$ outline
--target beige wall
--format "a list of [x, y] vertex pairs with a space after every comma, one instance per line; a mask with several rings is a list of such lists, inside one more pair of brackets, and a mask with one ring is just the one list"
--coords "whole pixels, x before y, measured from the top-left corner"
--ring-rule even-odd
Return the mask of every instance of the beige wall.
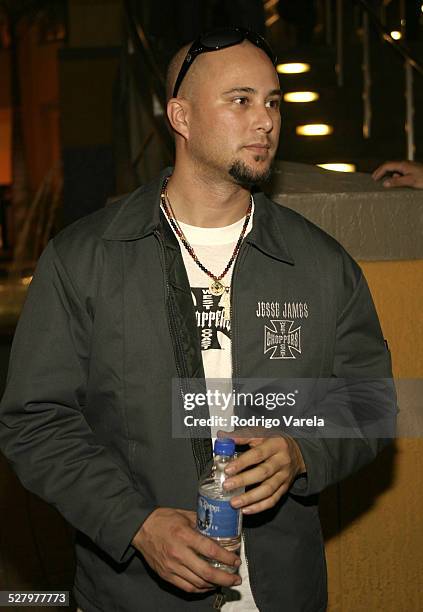
[[[325, 492], [322, 498], [321, 514], [325, 533], [329, 578], [329, 612], [421, 612], [423, 607], [423, 444], [421, 439], [399, 439], [394, 446], [384, 451], [372, 465], [335, 487]], [[391, 349], [395, 376], [405, 378], [423, 378], [423, 260], [416, 261], [368, 262], [361, 264], [370, 286], [385, 335]]]

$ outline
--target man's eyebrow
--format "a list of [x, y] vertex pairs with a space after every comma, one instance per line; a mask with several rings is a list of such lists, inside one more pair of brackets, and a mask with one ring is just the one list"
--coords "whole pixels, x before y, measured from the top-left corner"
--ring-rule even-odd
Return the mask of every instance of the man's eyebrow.
[[[226, 91], [221, 95], [227, 95], [235, 93], [242, 93], [257, 94], [258, 92], [254, 88], [248, 87], [236, 87]], [[282, 90], [280, 89], [273, 89], [268, 93], [268, 97], [269, 96], [277, 95], [282, 96]]]

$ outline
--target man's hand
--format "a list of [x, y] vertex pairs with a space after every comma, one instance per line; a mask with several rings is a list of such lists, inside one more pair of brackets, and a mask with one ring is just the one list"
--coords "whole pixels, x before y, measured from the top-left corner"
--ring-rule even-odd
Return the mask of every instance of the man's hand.
[[199, 555], [222, 562], [227, 565], [238, 567], [240, 563], [239, 557], [234, 553], [228, 551], [211, 539], [199, 533], [196, 529], [196, 513], [189, 511], [170, 508], [157, 508], [149, 516], [142, 525], [132, 541], [132, 545], [141, 552], [150, 567], [164, 579], [184, 591], [191, 593], [204, 593], [215, 589], [217, 585], [230, 587], [241, 583], [239, 576], [212, 567], [203, 559]]
[[388, 173], [392, 173], [392, 176], [386, 178], [383, 182], [383, 186], [388, 188], [397, 187], [413, 187], [419, 189], [423, 189], [423, 164], [417, 162], [405, 161], [390, 161], [381, 165], [373, 172], [372, 177], [375, 181], [381, 179]]
[[231, 433], [225, 432], [219, 432], [219, 436], [230, 437], [238, 444], [248, 444], [251, 448], [239, 457], [232, 461], [225, 471], [230, 478], [226, 479], [223, 486], [227, 490], [254, 484], [259, 485], [239, 496], [234, 497], [231, 501], [233, 507], [242, 509], [244, 514], [254, 514], [274, 506], [287, 491], [296, 476], [306, 472], [304, 461], [300, 450], [295, 440], [287, 436], [267, 437], [257, 437], [257, 432], [254, 437], [237, 436], [237, 431]]

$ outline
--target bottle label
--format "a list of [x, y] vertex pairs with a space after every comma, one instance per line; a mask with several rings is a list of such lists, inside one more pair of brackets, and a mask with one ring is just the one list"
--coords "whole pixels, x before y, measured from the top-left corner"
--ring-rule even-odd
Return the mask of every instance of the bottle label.
[[199, 531], [204, 535], [212, 537], [237, 537], [239, 534], [240, 514], [240, 510], [234, 509], [230, 504], [230, 500], [218, 500], [207, 497], [203, 495], [198, 495], [197, 522], [197, 526]]

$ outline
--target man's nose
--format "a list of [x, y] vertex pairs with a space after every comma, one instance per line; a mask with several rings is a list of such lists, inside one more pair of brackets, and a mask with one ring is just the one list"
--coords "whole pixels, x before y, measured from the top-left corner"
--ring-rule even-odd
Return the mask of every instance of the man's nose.
[[274, 123], [273, 118], [271, 114], [271, 109], [269, 109], [263, 105], [258, 105], [255, 118], [256, 129], [260, 129], [266, 132], [270, 132], [273, 128]]

